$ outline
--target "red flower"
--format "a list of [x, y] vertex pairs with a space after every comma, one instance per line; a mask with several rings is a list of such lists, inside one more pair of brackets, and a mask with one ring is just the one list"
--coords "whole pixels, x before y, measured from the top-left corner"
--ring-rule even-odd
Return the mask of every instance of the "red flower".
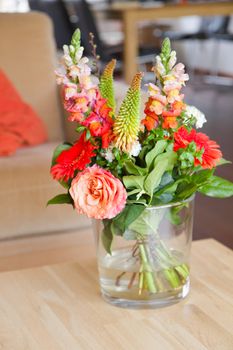
[[201, 162], [197, 159], [195, 159], [195, 166], [200, 165], [204, 168], [208, 168], [210, 169], [216, 166], [218, 160], [222, 157], [222, 153], [219, 149], [220, 146], [214, 141], [209, 139], [209, 137], [203, 133], [196, 133], [195, 142], [198, 146], [198, 149], [203, 149], [204, 147], [204, 151], [202, 157], [202, 162]]
[[195, 132], [194, 128], [189, 135], [189, 133], [187, 129], [183, 127], [180, 127], [177, 132], [174, 133], [174, 151], [178, 151], [181, 148], [186, 148], [191, 141], [193, 141], [194, 137], [193, 133], [195, 133]]
[[202, 133], [197, 133], [193, 128], [189, 134], [188, 129], [181, 127], [174, 135], [174, 151], [178, 151], [181, 148], [186, 148], [191, 142], [195, 142], [197, 152], [203, 150], [202, 159], [200, 162], [195, 156], [194, 165], [196, 166], [201, 165], [205, 169], [210, 169], [216, 166], [218, 160], [222, 157], [222, 153], [219, 149], [219, 145], [214, 141], [210, 140], [208, 136]]
[[56, 164], [51, 168], [51, 173], [54, 179], [59, 180], [67, 181], [74, 176], [75, 170], [83, 170], [91, 161], [91, 157], [95, 156], [94, 150], [96, 149], [96, 146], [92, 145], [90, 141], [85, 141], [85, 133], [83, 133], [79, 140], [73, 145], [70, 149], [62, 151], [56, 160]]
[[104, 149], [108, 148], [109, 145], [114, 138], [114, 134], [113, 134], [112, 130], [109, 130], [108, 132], [103, 135], [102, 136], [102, 148]]

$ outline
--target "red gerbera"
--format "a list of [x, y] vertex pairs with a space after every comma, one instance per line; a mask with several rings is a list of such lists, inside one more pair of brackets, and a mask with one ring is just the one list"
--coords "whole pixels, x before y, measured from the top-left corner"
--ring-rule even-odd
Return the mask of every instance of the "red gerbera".
[[59, 180], [67, 181], [74, 176], [74, 172], [77, 170], [82, 170], [91, 162], [91, 158], [95, 155], [94, 151], [96, 148], [96, 146], [92, 145], [90, 141], [85, 141], [85, 133], [83, 133], [79, 140], [73, 145], [70, 149], [62, 151], [56, 160], [56, 164], [51, 168], [51, 173], [54, 179]]
[[201, 162], [197, 159], [195, 159], [195, 165], [201, 165], [203, 169], [204, 168], [208, 168], [210, 169], [216, 166], [218, 161], [222, 156], [222, 154], [220, 150], [219, 149], [220, 146], [214, 141], [209, 139], [209, 137], [203, 133], [196, 133], [195, 142], [197, 144], [197, 148], [199, 149], [203, 149], [204, 147], [204, 151], [202, 155], [202, 162]]
[[193, 128], [189, 134], [188, 130], [184, 127], [180, 127], [174, 135], [174, 151], [178, 151], [181, 148], [186, 148], [191, 142], [195, 142], [197, 152], [202, 150], [203, 152], [201, 161], [195, 157], [194, 162], [195, 166], [201, 165], [205, 169], [210, 169], [216, 166], [218, 160], [222, 157], [222, 153], [219, 149], [219, 145], [214, 141], [209, 139], [209, 137], [203, 133], [197, 133]]

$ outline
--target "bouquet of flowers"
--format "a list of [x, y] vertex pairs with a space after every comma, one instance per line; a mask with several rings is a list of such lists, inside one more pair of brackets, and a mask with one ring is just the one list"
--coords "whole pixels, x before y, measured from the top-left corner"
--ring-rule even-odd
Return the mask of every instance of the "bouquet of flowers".
[[[165, 205], [178, 202], [185, 207], [185, 203], [196, 191], [208, 196], [223, 198], [233, 195], [233, 183], [214, 175], [215, 167], [228, 162], [223, 159], [218, 144], [203, 133], [195, 131], [206, 122], [205, 116], [196, 108], [185, 103], [181, 90], [189, 78], [182, 63], [176, 63], [176, 52], [171, 50], [169, 38], [164, 40], [160, 55], [156, 57], [154, 68], [154, 82], [147, 84], [148, 98], [145, 104], [144, 115], [140, 117], [140, 102], [142, 73], [136, 73], [120, 108], [116, 110], [113, 75], [116, 61], [112, 60], [99, 76], [93, 75], [88, 58], [83, 55], [83, 48], [80, 43], [80, 31], [76, 29], [69, 46], [64, 46], [63, 66], [56, 71], [57, 83], [62, 85], [64, 109], [68, 112], [68, 120], [73, 123], [77, 133], [77, 140], [74, 144], [64, 143], [56, 148], [52, 159], [51, 174], [67, 191], [50, 200], [47, 204], [70, 203], [79, 214], [85, 214], [90, 218], [101, 220], [103, 224], [101, 236], [106, 252], [111, 255], [112, 243], [116, 236], [136, 241], [133, 253], [139, 263], [138, 279], [137, 283], [139, 295], [144, 291], [152, 293], [163, 290], [163, 280], [155, 276], [150, 265], [146, 245], [146, 236], [148, 232], [157, 235], [157, 229], [161, 218], [156, 218], [153, 224], [149, 223], [145, 213], [147, 208]], [[189, 274], [189, 266], [184, 263], [168, 265], [165, 263], [170, 260], [174, 262], [174, 258], [160, 239], [156, 235], [155, 252], [163, 261], [164, 275], [170, 286], [176, 287], [185, 282]], [[171, 220], [176, 221], [178, 210], [172, 212]], [[130, 288], [137, 278], [135, 273], [128, 286]], [[96, 60], [93, 65], [96, 72]]]

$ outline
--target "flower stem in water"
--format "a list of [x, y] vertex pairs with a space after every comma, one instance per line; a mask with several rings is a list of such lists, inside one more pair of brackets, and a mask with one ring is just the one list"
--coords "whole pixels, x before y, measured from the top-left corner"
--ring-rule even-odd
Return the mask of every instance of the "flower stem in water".
[[[139, 250], [142, 263], [142, 273], [143, 277], [140, 277], [144, 279], [144, 283], [142, 283], [142, 286], [145, 282], [147, 286], [147, 290], [152, 293], [156, 293], [157, 291], [153, 276], [153, 271], [148, 260], [148, 259], [145, 247], [143, 243], [139, 243]], [[140, 285], [140, 281], [139, 279], [139, 283]], [[139, 286], [139, 290], [141, 289]]]

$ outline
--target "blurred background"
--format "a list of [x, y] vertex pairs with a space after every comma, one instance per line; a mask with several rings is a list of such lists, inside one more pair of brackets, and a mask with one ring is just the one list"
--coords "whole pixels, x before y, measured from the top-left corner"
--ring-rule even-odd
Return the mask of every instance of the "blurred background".
[[[144, 78], [145, 82], [153, 78], [151, 71], [155, 55], [159, 52], [162, 40], [166, 36], [170, 38], [173, 47], [177, 52], [178, 60], [184, 63], [190, 76], [190, 80], [184, 90], [187, 104], [194, 105], [206, 115], [207, 123], [203, 126], [203, 131], [220, 144], [225, 159], [233, 161], [233, 19], [233, 13], [212, 16], [214, 3], [219, 4], [231, 3], [228, 1], [155, 1], [128, 1], [72, 0], [0, 0], [0, 12], [17, 12], [40, 11], [49, 15], [53, 23], [57, 57], [61, 55], [62, 46], [70, 41], [71, 35], [78, 26], [82, 33], [82, 43], [88, 56], [92, 56], [88, 36], [89, 31], [94, 33], [98, 51], [103, 65], [112, 57], [117, 57], [118, 61], [116, 79], [125, 84], [129, 82], [129, 72], [132, 68], [126, 57], [134, 38], [129, 35], [132, 26], [127, 29], [124, 20], [125, 12], [132, 8], [143, 13], [143, 9], [151, 9], [160, 8], [167, 5], [167, 15], [154, 19], [152, 14], [149, 19], [142, 19], [138, 14], [137, 29], [137, 42], [138, 48], [135, 59], [132, 64], [137, 64], [139, 69], [147, 73]], [[232, 231], [233, 203], [232, 199], [221, 200], [198, 196], [196, 201], [195, 214], [194, 239], [213, 237], [227, 245], [233, 247]], [[204, 5], [205, 16], [199, 16], [190, 12], [188, 16], [179, 16], [170, 11], [169, 5], [186, 6], [187, 3], [195, 5], [199, 3]], [[217, 174], [233, 181], [233, 168], [231, 164], [223, 166], [217, 170]]]

